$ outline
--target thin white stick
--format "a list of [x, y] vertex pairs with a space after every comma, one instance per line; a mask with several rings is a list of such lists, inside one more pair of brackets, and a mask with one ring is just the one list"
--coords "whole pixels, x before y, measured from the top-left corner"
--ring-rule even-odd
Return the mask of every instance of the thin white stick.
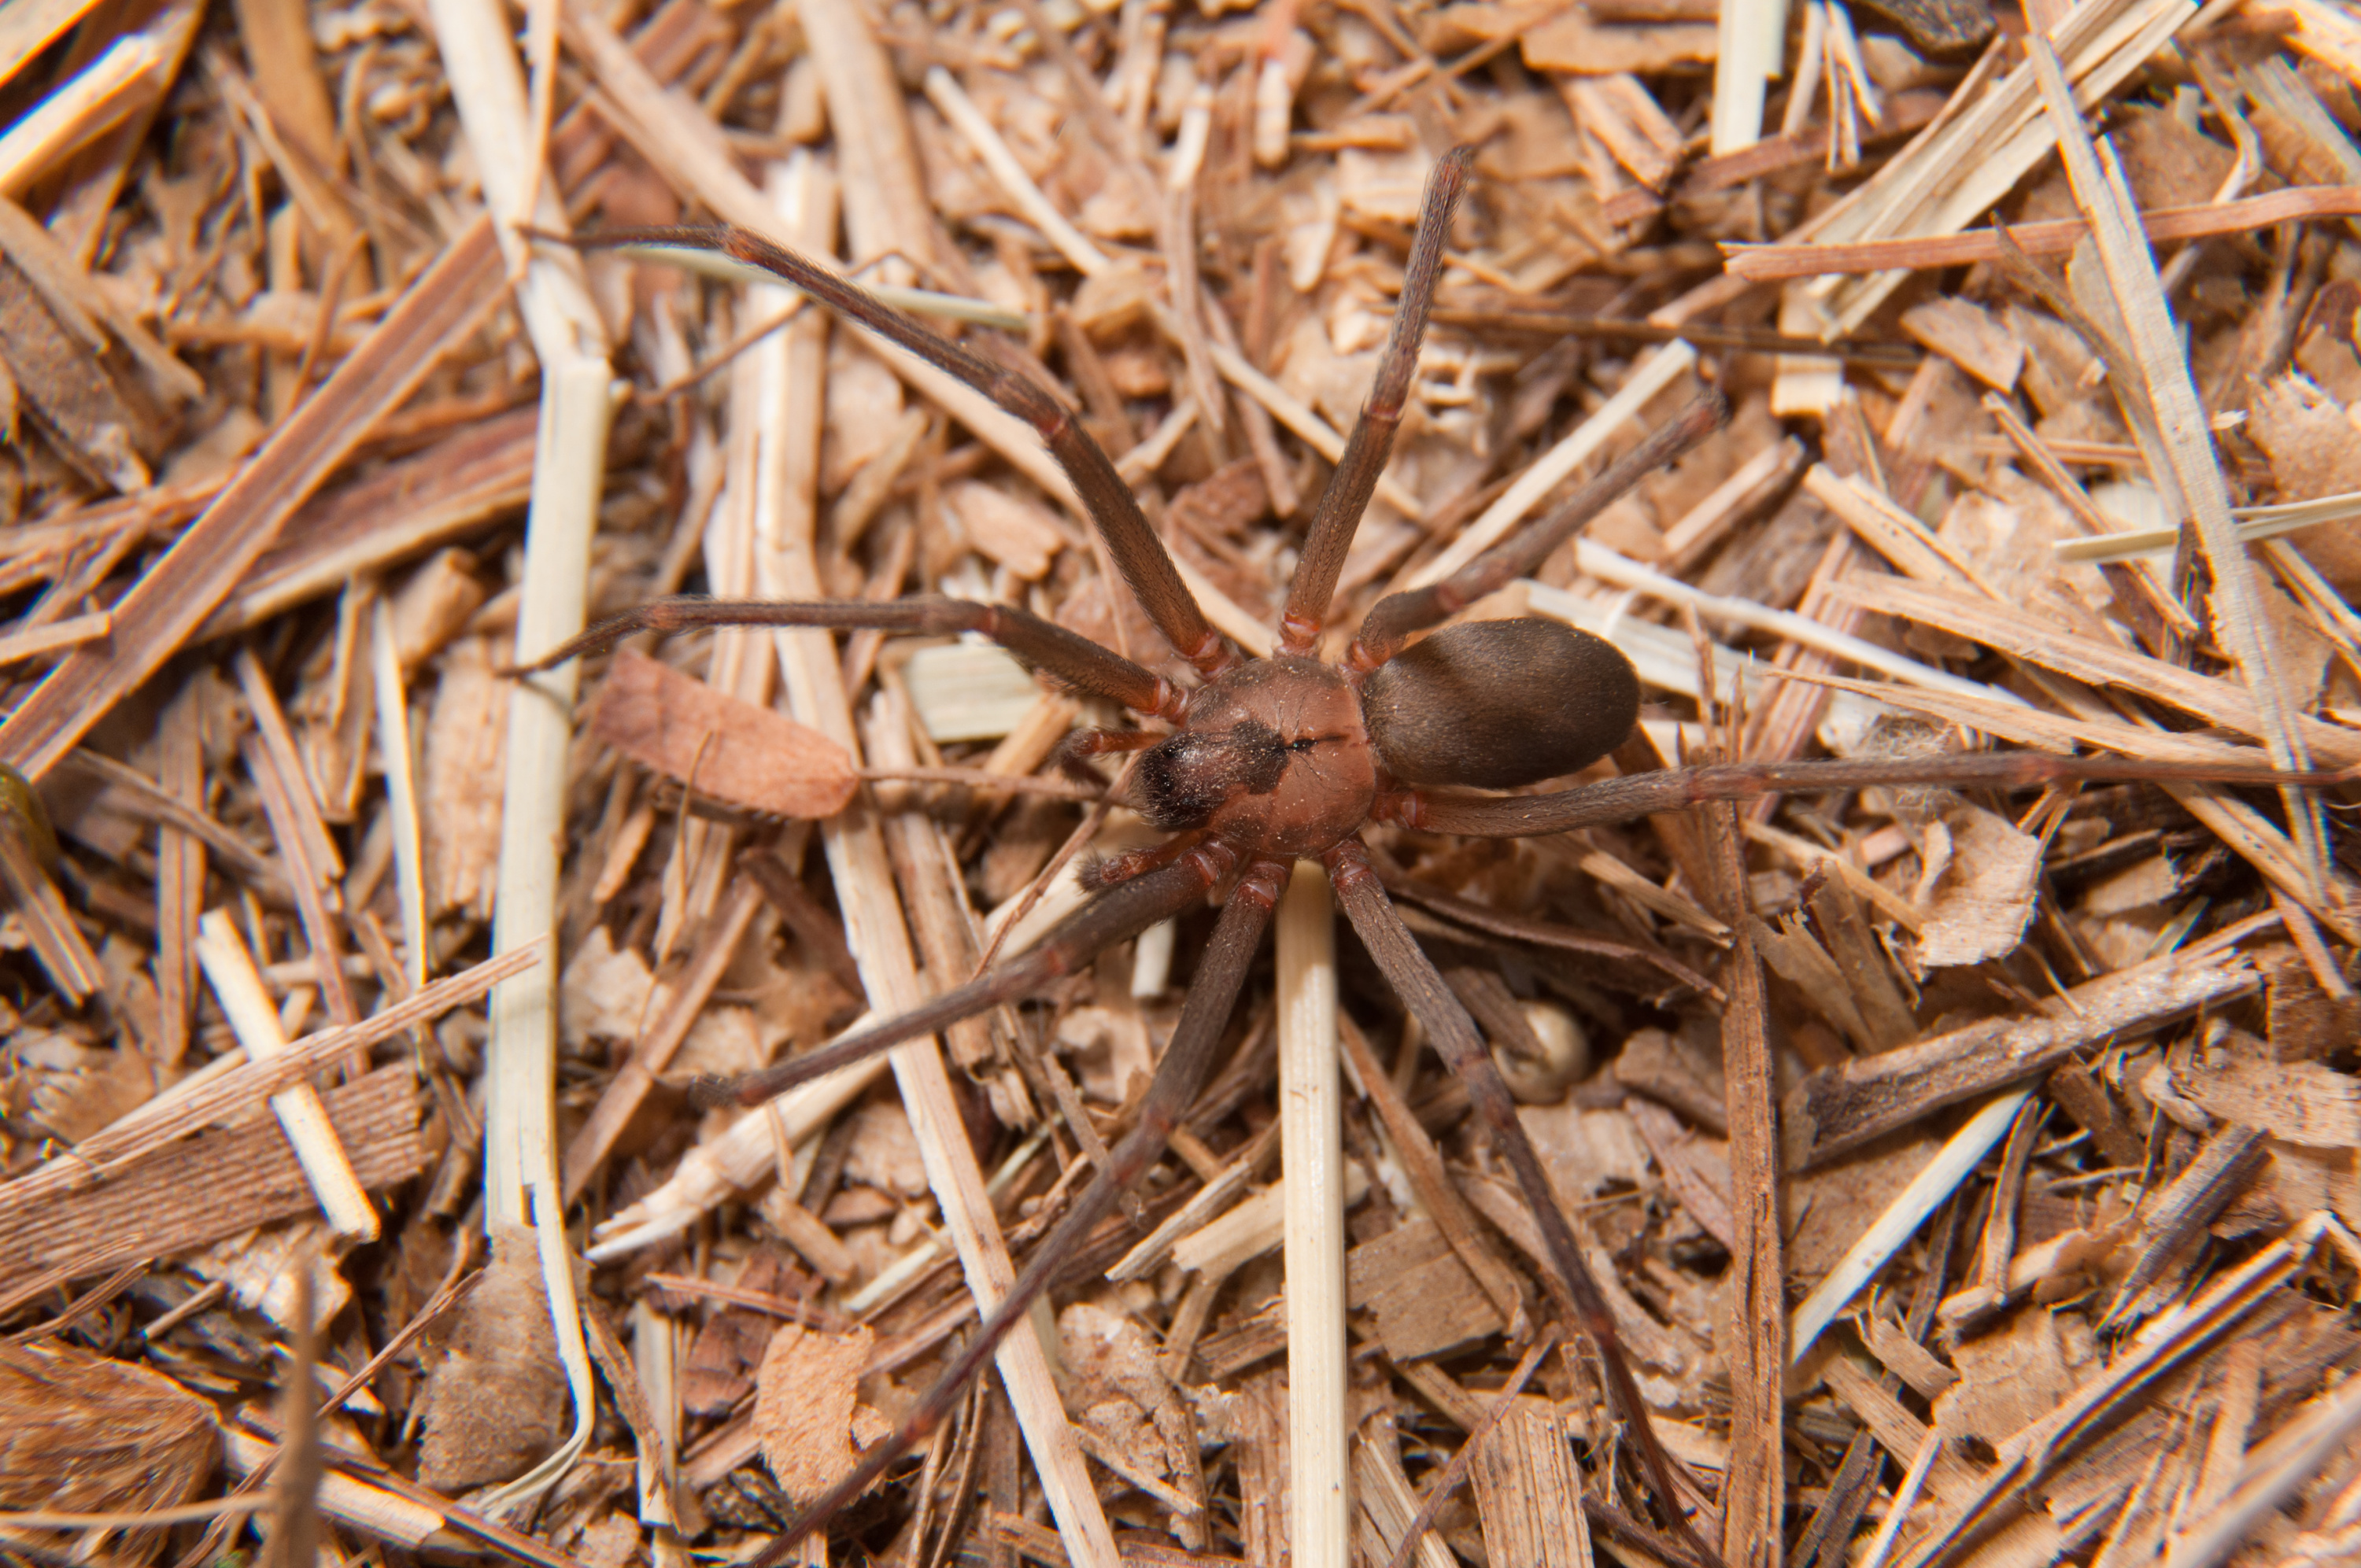
[[1164, 462], [1198, 419], [1198, 410], [1193, 398], [1184, 394], [1154, 430], [1115, 461], [1117, 472], [1127, 484], [1137, 485], [1145, 481]]
[[1401, 589], [1421, 587], [1452, 576], [1506, 535], [1540, 500], [1595, 454], [1626, 423], [1636, 420], [1646, 404], [1697, 362], [1696, 350], [1685, 342], [1664, 345], [1631, 368], [1620, 388], [1594, 413], [1535, 462], [1443, 553], [1395, 587]]
[[[332, 1228], [340, 1234], [366, 1241], [379, 1235], [379, 1220], [315, 1091], [307, 1083], [299, 1083], [272, 1096], [269, 1102]], [[278, 1014], [235, 922], [222, 910], [203, 914], [195, 943], [196, 956], [249, 1060], [258, 1060], [283, 1054], [290, 1047]]]
[[532, 139], [526, 157], [528, 181], [519, 192], [519, 206], [511, 214], [497, 214], [507, 224], [532, 225], [539, 200], [555, 105], [559, 43], [559, 0], [526, 0], [525, 46], [531, 65], [529, 119]]
[[7, 38], [0, 47], [0, 83], [11, 80], [51, 44], [95, 8], [94, 0], [51, 0], [48, 3], [9, 7]]
[[373, 606], [371, 634], [372, 672], [379, 740], [388, 795], [398, 894], [403, 927], [407, 970], [412, 990], [423, 986], [428, 970], [422, 829], [417, 808], [413, 748], [405, 691], [388, 604], [380, 597]]
[[[1209, 1221], [1201, 1219], [1194, 1228], [1179, 1233], [1168, 1245], [1172, 1262], [1183, 1270], [1219, 1278], [1284, 1243], [1286, 1222], [1284, 1181], [1250, 1195]], [[1358, 1164], [1349, 1164], [1342, 1200], [1348, 1211], [1366, 1196], [1367, 1177]], [[1132, 1254], [1119, 1264], [1139, 1267]]]
[[[2317, 525], [2361, 517], [2361, 492], [2344, 492], [2295, 502], [2230, 509], [2239, 543], [2252, 544]], [[2179, 533], [2177, 527], [2120, 531], [2094, 537], [2058, 541], [2051, 546], [2054, 556], [2061, 562], [2105, 562], [2145, 554], [2169, 553], [2178, 544]]]
[[1828, 19], [1828, 38], [1844, 65], [1845, 84], [1863, 116], [1874, 125], [1883, 119], [1883, 108], [1872, 82], [1869, 79], [1848, 8], [1842, 5], [1830, 5]]
[[[369, 1535], [414, 1552], [438, 1533], [449, 1541], [445, 1513], [413, 1498], [332, 1469], [321, 1476], [317, 1493], [320, 1513], [359, 1533]], [[235, 1428], [225, 1429], [224, 1457], [228, 1473], [242, 1477], [282, 1451], [276, 1442]]]
[[112, 634], [114, 619], [112, 611], [103, 610], [75, 616], [0, 637], [0, 664], [8, 664], [59, 649], [77, 645]]
[[1052, 246], [1086, 277], [1096, 277], [1114, 266], [1110, 258], [1067, 220], [1027, 172], [995, 128], [947, 70], [930, 66], [923, 81], [927, 96], [967, 142], [1016, 206]]
[[1343, 1161], [1333, 898], [1328, 878], [1319, 862], [1298, 861], [1279, 908], [1277, 937], [1279, 1077], [1280, 1088], [1291, 1484], [1289, 1496], [1291, 1562], [1306, 1568], [1347, 1568], [1350, 1548]]
[[2006, 1133], [2020, 1107], [2032, 1096], [2031, 1088], [2004, 1093], [1983, 1106], [1913, 1179], [1844, 1255], [1795, 1312], [1790, 1324], [1790, 1363], [1796, 1364], [1854, 1294], [1889, 1261], [1932, 1212]]
[[[505, 221], [498, 232], [517, 286], [514, 298], [541, 366], [541, 411], [513, 658], [522, 664], [576, 634], [585, 624], [590, 545], [604, 483], [606, 442], [613, 407], [608, 335], [577, 255], [560, 248], [532, 252]], [[496, 1508], [540, 1496], [567, 1470], [589, 1442], [597, 1409], [557, 1166], [555, 1101], [558, 964], [551, 962], [495, 988], [490, 1003], [483, 1218], [488, 1235], [512, 1225], [533, 1229], [560, 1361], [567, 1375], [575, 1418], [571, 1433], [549, 1456], [495, 1493]], [[516, 685], [507, 713], [501, 830], [493, 933], [494, 953], [554, 940], [577, 664]], [[534, 141], [525, 82], [506, 10], [492, 0], [429, 0], [438, 48], [490, 211], [504, 217], [530, 210], [537, 227], [563, 233], [567, 220], [554, 186], [531, 161]]]

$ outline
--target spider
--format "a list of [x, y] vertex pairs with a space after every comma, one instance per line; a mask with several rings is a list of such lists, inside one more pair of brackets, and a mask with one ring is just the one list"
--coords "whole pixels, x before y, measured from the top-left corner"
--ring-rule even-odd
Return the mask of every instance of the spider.
[[611, 229], [574, 243], [707, 248], [764, 269], [969, 383], [1030, 425], [1071, 477], [1114, 561], [1167, 643], [1201, 678], [1188, 687], [1020, 608], [929, 597], [888, 603], [658, 600], [606, 621], [526, 668], [543, 669], [640, 632], [747, 625], [984, 635], [1042, 674], [1170, 727], [1169, 730], [1083, 731], [1073, 745], [1082, 755], [1135, 751], [1126, 801], [1170, 839], [1093, 870], [1093, 897], [1027, 950], [909, 1012], [757, 1074], [697, 1086], [701, 1101], [751, 1103], [1043, 987], [1151, 926], [1224, 894], [1219, 917], [1132, 1129], [911, 1414], [833, 1487], [806, 1506], [751, 1568], [770, 1568], [935, 1429], [1070, 1255], [1158, 1160], [1204, 1077], [1296, 858], [1317, 857], [1367, 951], [1455, 1074], [1536, 1218], [1554, 1270], [1543, 1272], [1556, 1311], [1587, 1336], [1655, 1507], [1702, 1564], [1719, 1561], [1690, 1529], [1603, 1297], [1477, 1027], [1390, 903], [1359, 833], [1369, 823], [1491, 838], [1550, 834], [1718, 800], [1882, 784], [2020, 786], [2060, 781], [2170, 778], [2284, 783], [2322, 777], [2019, 752], [1916, 760], [1695, 765], [1526, 795], [1479, 796], [1442, 788], [1516, 789], [1577, 773], [1620, 746], [1639, 718], [1640, 680], [1613, 644], [1555, 622], [1528, 618], [1442, 625], [1461, 608], [1532, 570], [1644, 474], [1679, 456], [1723, 421], [1727, 408], [1710, 389], [1554, 511], [1441, 582], [1379, 600], [1336, 665], [1316, 657], [1346, 551], [1391, 448], [1432, 306], [1448, 225], [1466, 182], [1473, 154], [1462, 148], [1440, 159], [1425, 192], [1396, 314], [1366, 404], [1308, 527], [1269, 658], [1245, 659], [1212, 628], [1114, 464], [1067, 408], [1033, 382], [939, 336], [829, 271], [749, 233], [730, 228]]

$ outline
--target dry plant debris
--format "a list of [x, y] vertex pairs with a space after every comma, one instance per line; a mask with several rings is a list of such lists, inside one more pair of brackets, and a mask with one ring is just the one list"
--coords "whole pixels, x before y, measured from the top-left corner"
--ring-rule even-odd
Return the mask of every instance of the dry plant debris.
[[[536, 260], [508, 226], [730, 221], [826, 256], [1070, 403], [1137, 492], [1217, 628], [1257, 652], [1390, 320], [1422, 178], [1450, 146], [1479, 149], [1397, 453], [1342, 570], [1343, 617], [1451, 569], [1621, 453], [1708, 378], [1735, 417], [1475, 616], [1550, 615], [1614, 638], [1649, 685], [1643, 730], [1602, 772], [1700, 755], [1940, 757], [1997, 743], [2189, 762], [2361, 762], [2361, 17], [2336, 0], [1738, 5], [1700, 0], [709, 0], [482, 10], [396, 0], [10, 0], [0, 12], [0, 1559], [181, 1563], [287, 1548], [315, 1505], [318, 1556], [398, 1565], [451, 1549], [595, 1568], [747, 1555], [904, 1412], [976, 1316], [950, 1233], [994, 1223], [1022, 1260], [1123, 1129], [1175, 1018], [1209, 915], [1120, 946], [1044, 996], [952, 1027], [934, 1137], [965, 1136], [989, 1182], [952, 1201], [882, 1063], [742, 1114], [694, 1110], [682, 1083], [752, 1069], [966, 975], [1074, 905], [1069, 857], [1145, 841], [1059, 753], [1100, 712], [973, 640], [703, 631], [631, 645], [589, 671], [576, 743], [530, 761], [564, 784], [550, 940], [493, 957], [519, 687], [503, 672], [552, 589], [525, 579], [524, 510], [597, 490], [580, 593], [596, 614], [669, 593], [1007, 599], [1142, 660], [1160, 645], [1036, 443], [972, 392], [788, 297], [636, 254]], [[1698, 1533], [1735, 1564], [2335, 1563], [2361, 1552], [2361, 853], [2346, 797], [2176, 784], [1995, 793], [1878, 788], [1515, 841], [1383, 830], [1379, 868], [1508, 1069], [1676, 1459]], [[1343, 942], [1349, 1542], [1292, 1544], [1273, 978], [1257, 975], [1216, 1074], [1137, 1203], [1064, 1268], [1027, 1420], [1066, 1420], [1063, 1459], [1036, 1462], [996, 1377], [809, 1561], [1483, 1563], [1688, 1561], [1614, 1466], [1597, 1368], [1550, 1317], [1539, 1229], [1352, 940]], [[487, 1171], [517, 1168], [485, 993], [525, 973], [554, 975], [555, 1217], [488, 1237]], [[462, 25], [517, 38], [515, 104], [444, 59]], [[488, 113], [531, 143], [486, 162]]]

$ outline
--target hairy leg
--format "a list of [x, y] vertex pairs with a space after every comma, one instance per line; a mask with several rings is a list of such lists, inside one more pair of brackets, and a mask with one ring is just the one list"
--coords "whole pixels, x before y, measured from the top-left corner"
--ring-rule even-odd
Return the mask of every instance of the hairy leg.
[[864, 628], [921, 636], [977, 631], [1001, 645], [1030, 667], [1091, 695], [1103, 696], [1143, 714], [1178, 720], [1185, 710], [1186, 693], [1162, 677], [1086, 638], [1017, 607], [950, 598], [924, 598], [884, 602], [719, 600], [686, 596], [651, 601], [599, 623], [516, 673], [533, 673], [608, 647], [641, 632], [672, 633], [702, 627], [814, 627], [838, 630]]
[[1104, 790], [1105, 780], [1086, 763], [1092, 758], [1114, 755], [1131, 755], [1151, 748], [1169, 737], [1168, 732], [1159, 730], [1115, 730], [1084, 729], [1070, 731], [1054, 756], [1059, 770], [1077, 782]]
[[1433, 832], [1488, 837], [1524, 837], [1622, 821], [1704, 801], [1741, 799], [1769, 794], [1912, 784], [1955, 788], [2015, 788], [2062, 782], [2207, 783], [2280, 787], [2328, 785], [2361, 778], [2361, 770], [2283, 773], [2269, 768], [2145, 762], [2115, 757], [2070, 757], [2037, 751], [2004, 751], [1910, 760], [1821, 760], [1790, 762], [1733, 763], [1644, 773], [1537, 795], [1478, 797], [1410, 791], [1379, 798], [1372, 817]]
[[1386, 979], [1425, 1030], [1439, 1053], [1466, 1086], [1496, 1151], [1510, 1168], [1533, 1212], [1556, 1269], [1548, 1283], [1563, 1314], [1582, 1329], [1597, 1349], [1609, 1395], [1641, 1456], [1645, 1477], [1664, 1513], [1706, 1563], [1716, 1559], [1687, 1524], [1672, 1481], [1670, 1464], [1654, 1434], [1605, 1299], [1590, 1273], [1550, 1181], [1516, 1114], [1515, 1102], [1472, 1020], [1393, 908], [1362, 845], [1350, 839], [1326, 854], [1338, 901]]
[[1118, 1198], [1155, 1163], [1204, 1077], [1290, 869], [1279, 861], [1256, 861], [1249, 865], [1220, 917], [1162, 1060], [1140, 1107], [1137, 1124], [1111, 1151], [1107, 1164], [1044, 1240], [1010, 1289], [950, 1364], [913, 1412], [891, 1436], [869, 1450], [853, 1471], [819, 1497], [808, 1503], [746, 1568], [771, 1568], [785, 1561], [802, 1539], [865, 1490], [893, 1462], [932, 1432], [954, 1407], [970, 1379], [988, 1363], [999, 1343], [1047, 1289], [1055, 1270], [1113, 1211]]
[[838, 275], [747, 231], [733, 228], [664, 227], [610, 230], [574, 239], [579, 247], [664, 245], [718, 252], [772, 273], [846, 316], [958, 378], [1027, 423], [1069, 476], [1120, 571], [1174, 651], [1209, 677], [1235, 662], [1235, 654], [1213, 630], [1179, 576], [1171, 558], [1104, 450], [1066, 407], [1033, 381], [944, 338]]
[[1315, 648], [1350, 543], [1389, 454], [1426, 329], [1452, 216], [1465, 188], [1475, 151], [1463, 146], [1444, 156], [1429, 177], [1415, 236], [1389, 337], [1371, 389], [1311, 521], [1279, 625], [1282, 651], [1306, 654]]
[[1096, 893], [1133, 880], [1160, 868], [1196, 844], [1204, 837], [1202, 829], [1185, 832], [1161, 844], [1107, 856], [1094, 856], [1085, 860], [1077, 871], [1076, 881], [1085, 892]]
[[707, 1105], [737, 1102], [755, 1105], [786, 1090], [865, 1058], [895, 1045], [936, 1032], [993, 1006], [1016, 1000], [1080, 968], [1104, 949], [1199, 903], [1236, 862], [1235, 853], [1215, 841], [1196, 844], [1171, 864], [1110, 889], [1053, 927], [1038, 946], [897, 1017], [855, 1030], [828, 1047], [737, 1079], [701, 1079], [692, 1088], [692, 1098]]
[[1422, 588], [1389, 596], [1371, 608], [1346, 661], [1355, 672], [1370, 672], [1400, 651], [1409, 634], [1438, 623], [1466, 606], [1527, 574], [1646, 475], [1679, 457], [1728, 418], [1728, 405], [1719, 393], [1708, 389], [1668, 422], [1582, 488], [1556, 510], [1488, 551], [1454, 576]]

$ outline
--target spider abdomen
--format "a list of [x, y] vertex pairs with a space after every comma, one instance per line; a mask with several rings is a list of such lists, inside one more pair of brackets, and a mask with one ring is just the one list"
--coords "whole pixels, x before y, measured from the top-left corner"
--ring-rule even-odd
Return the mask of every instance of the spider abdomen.
[[1318, 854], [1340, 841], [1365, 820], [1375, 792], [1375, 763], [1355, 693], [1339, 673], [1311, 659], [1286, 656], [1254, 662], [1224, 674], [1193, 695], [1183, 729], [1145, 752], [1134, 775], [1131, 802], [1152, 826], [1170, 831], [1205, 828], [1244, 851], [1279, 855]]
[[1402, 784], [1504, 788], [1527, 784], [1578, 771], [1619, 746], [1637, 721], [1641, 686], [1631, 662], [1609, 641], [1554, 621], [1519, 619], [1464, 623], [1436, 630], [1370, 673], [1360, 699], [1368, 734], [1385, 768]]

